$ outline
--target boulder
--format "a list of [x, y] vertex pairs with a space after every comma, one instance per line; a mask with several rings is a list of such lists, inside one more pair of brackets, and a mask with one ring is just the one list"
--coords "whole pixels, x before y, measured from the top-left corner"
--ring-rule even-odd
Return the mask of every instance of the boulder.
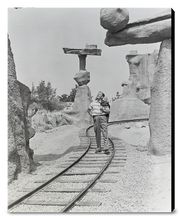
[[108, 32], [116, 32], [125, 28], [129, 20], [129, 13], [127, 9], [125, 8], [102, 8], [100, 11], [100, 23], [102, 27], [108, 30], [110, 31]]
[[159, 55], [158, 62], [154, 76], [153, 83], [151, 87], [151, 103], [149, 123], [150, 129], [149, 152], [155, 155], [160, 155], [171, 154], [171, 40], [165, 40], [161, 43]]
[[110, 113], [109, 121], [114, 121], [127, 120], [136, 119], [149, 118], [149, 106], [145, 104], [140, 100], [136, 98], [132, 98], [124, 97], [125, 98], [118, 99], [112, 102], [111, 106]]
[[87, 85], [90, 81], [90, 72], [89, 72], [85, 70], [80, 70], [79, 72], [75, 74], [74, 80], [78, 83], [79, 86]]

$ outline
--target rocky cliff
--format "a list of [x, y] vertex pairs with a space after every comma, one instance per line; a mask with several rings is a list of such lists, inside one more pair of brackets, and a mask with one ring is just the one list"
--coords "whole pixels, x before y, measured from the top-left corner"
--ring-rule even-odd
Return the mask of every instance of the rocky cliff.
[[35, 169], [35, 165], [33, 161], [33, 150], [29, 146], [29, 131], [30, 125], [28, 119], [28, 109], [30, 97], [30, 89], [26, 86], [18, 81], [17, 79], [15, 65], [13, 55], [11, 48], [10, 40], [8, 38], [8, 181], [9, 183], [16, 178], [20, 172], [28, 173]]

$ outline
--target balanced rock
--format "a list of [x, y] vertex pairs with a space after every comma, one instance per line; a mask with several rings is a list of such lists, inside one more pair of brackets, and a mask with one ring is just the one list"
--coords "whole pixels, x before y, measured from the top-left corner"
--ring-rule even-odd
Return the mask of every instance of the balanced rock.
[[108, 31], [106, 35], [105, 44], [109, 46], [114, 46], [130, 44], [142, 44], [155, 43], [160, 42], [166, 39], [170, 39], [171, 37], [171, 10], [167, 10], [166, 12], [155, 16], [152, 18], [148, 18], [134, 22], [135, 23], [130, 23], [122, 30], [115, 33]]
[[87, 85], [90, 81], [90, 72], [89, 72], [85, 70], [81, 70], [77, 73], [76, 74], [74, 78], [74, 79], [78, 84], [80, 86]]
[[108, 30], [110, 31], [108, 32], [116, 32], [125, 28], [129, 20], [129, 13], [127, 9], [125, 8], [102, 8], [100, 11], [100, 23], [102, 27]]

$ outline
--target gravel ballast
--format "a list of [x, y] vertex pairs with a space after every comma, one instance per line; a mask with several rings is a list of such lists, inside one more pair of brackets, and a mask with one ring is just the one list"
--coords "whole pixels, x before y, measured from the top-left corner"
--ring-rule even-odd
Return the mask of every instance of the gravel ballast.
[[[102, 179], [116, 180], [116, 183], [102, 183], [98, 181], [93, 188], [111, 190], [103, 193], [89, 192], [81, 201], [94, 201], [101, 202], [101, 206], [75, 206], [70, 212], [131, 212], [170, 212], [171, 208], [171, 160], [170, 156], [157, 157], [148, 155], [146, 148], [149, 136], [149, 132], [148, 127], [142, 128], [136, 128], [126, 129], [118, 125], [109, 127], [109, 132], [111, 136], [121, 138], [126, 151], [127, 157], [123, 167], [109, 167], [106, 173], [100, 178]], [[20, 191], [24, 188], [34, 188], [42, 183], [33, 183], [38, 180], [45, 180], [50, 179], [53, 175], [46, 175], [47, 173], [58, 172], [60, 171], [59, 164], [65, 164], [69, 157], [70, 157], [77, 153], [73, 152], [74, 146], [78, 146], [80, 142], [78, 135], [80, 128], [71, 125], [69, 126], [63, 126], [52, 130], [47, 133], [37, 133], [31, 141], [30, 146], [34, 151], [34, 160], [40, 164], [37, 168], [37, 170], [30, 174], [20, 174], [17, 180], [13, 181], [8, 187], [8, 197], [9, 201], [17, 199], [25, 193]], [[30, 205], [23, 205], [12, 211], [14, 212], [59, 212], [62, 208], [57, 206], [45, 208], [38, 205], [32, 208]], [[77, 183], [73, 183], [70, 185], [79, 188], [84, 187], [84, 184]], [[54, 193], [54, 199], [58, 199], [62, 198], [60, 193]], [[70, 179], [73, 177], [65, 176], [60, 179]], [[80, 179], [80, 176], [74, 176], [73, 179]], [[83, 178], [91, 179], [92, 175]], [[109, 171], [119, 172], [109, 174]], [[64, 183], [59, 186], [61, 187], [65, 187]], [[139, 145], [143, 150], [138, 150]], [[48, 193], [45, 194], [48, 198]]]

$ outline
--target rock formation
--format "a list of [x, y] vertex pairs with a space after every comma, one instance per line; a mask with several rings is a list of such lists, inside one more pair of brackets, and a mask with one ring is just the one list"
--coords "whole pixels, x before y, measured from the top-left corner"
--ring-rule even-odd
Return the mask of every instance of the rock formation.
[[162, 155], [166, 154], [171, 153], [171, 40], [165, 40], [161, 43], [158, 61], [158, 63], [154, 77], [153, 83], [151, 89], [151, 104], [149, 122], [150, 128], [150, 132], [149, 151], [153, 154], [158, 155]]
[[76, 82], [77, 82], [79, 86], [87, 85], [90, 81], [90, 73], [88, 71], [84, 70], [81, 70], [77, 73], [76, 74], [74, 78]]
[[125, 81], [122, 83], [123, 89], [122, 97], [112, 102], [110, 118], [110, 121], [121, 120], [127, 120], [139, 118], [149, 118], [149, 107], [145, 104], [150, 104], [150, 100], [151, 96], [150, 92], [150, 88], [153, 78], [157, 61], [158, 53], [159, 52], [155, 51], [151, 54], [137, 54], [137, 51], [131, 51], [130, 54], [126, 55], [126, 59], [129, 64], [129, 72], [130, 72], [128, 81]]
[[121, 85], [123, 88], [122, 96], [120, 97], [135, 97], [136, 98], [137, 97], [136, 92], [136, 87], [133, 83], [132, 81], [128, 80], [129, 81], [124, 81]]
[[109, 46], [114, 46], [130, 44], [144, 44], [160, 42], [166, 39], [170, 39], [171, 37], [171, 10], [167, 10], [167, 11], [152, 18], [150, 18], [138, 21], [133, 23], [129, 23], [123, 30], [116, 32], [118, 33], [113, 33], [109, 30], [106, 35], [105, 44]]
[[35, 165], [33, 161], [33, 150], [29, 146], [29, 127], [30, 127], [28, 119], [28, 109], [30, 97], [30, 89], [26, 86], [18, 81], [17, 79], [13, 54], [11, 50], [10, 40], [8, 38], [8, 182], [10, 183], [13, 179], [17, 178], [18, 173], [23, 172], [28, 173], [35, 169]]
[[43, 110], [40, 110], [33, 118], [31, 122], [32, 124], [33, 130], [36, 132], [45, 132], [54, 128], [65, 125], [71, 125], [76, 123], [75, 118], [72, 116], [77, 114], [74, 113], [76, 112], [69, 111], [65, 111], [54, 114], [44, 112]]
[[148, 105], [143, 103], [142, 101], [137, 98], [133, 97], [127, 97], [127, 96], [120, 99], [118, 99], [112, 102], [111, 107], [111, 109], [109, 121], [118, 121], [123, 120], [140, 119], [145, 119], [149, 117], [149, 107]]
[[90, 74], [91, 73], [86, 70], [86, 59], [87, 55], [95, 55], [99, 56], [101, 55], [101, 51], [99, 48], [98, 50], [96, 45], [90, 45], [86, 44], [86, 46], [84, 49], [80, 49], [64, 48], [63, 49], [66, 54], [74, 54], [78, 55], [79, 59], [79, 72], [75, 75], [74, 79], [78, 84], [78, 86], [74, 102], [73, 108], [73, 112], [76, 112], [77, 119], [79, 119], [75, 122], [80, 125], [88, 125], [92, 123], [92, 118], [87, 112], [89, 105], [92, 101], [91, 94], [89, 87], [87, 85], [90, 81]]
[[137, 51], [131, 51], [130, 54], [126, 55], [126, 59], [129, 64], [129, 74], [130, 72], [129, 79], [127, 85], [123, 83], [121, 84], [124, 88], [123, 92], [123, 96], [126, 93], [134, 93], [135, 96], [146, 103], [150, 104], [150, 98], [151, 96], [150, 91], [150, 87], [153, 80], [153, 77], [155, 70], [157, 62], [158, 55], [158, 51], [155, 50], [152, 54], [137, 54]]
[[87, 111], [87, 110], [89, 106], [92, 101], [91, 94], [91, 92], [88, 86], [86, 85], [82, 85], [84, 86], [79, 86], [77, 90], [74, 102], [73, 109], [76, 113], [77, 111], [78, 124], [92, 124], [92, 119]]
[[129, 13], [127, 9], [123, 8], [104, 8], [100, 10], [100, 23], [102, 27], [110, 31], [110, 32], [114, 32], [114, 33], [120, 30], [124, 29], [127, 24], [129, 20]]
[[136, 88], [136, 84], [133, 82], [129, 80], [122, 83], [123, 88], [123, 92], [122, 97], [113, 101], [111, 105], [111, 108], [109, 121], [132, 120], [131, 119], [145, 119], [149, 117], [149, 106], [142, 101], [138, 98], [137, 97]]
[[[151, 154], [158, 155], [171, 154], [171, 38], [171, 9], [164, 12], [151, 18], [144, 19], [136, 22], [127, 24], [125, 28], [117, 33], [113, 33], [108, 30], [105, 41], [105, 44], [109, 46], [116, 46], [130, 44], [147, 44], [151, 43], [162, 42], [161, 45], [157, 62], [157, 67], [155, 71], [153, 80], [151, 88], [151, 105], [149, 117], [150, 136], [149, 147], [149, 151]], [[123, 85], [126, 86], [126, 83]]]

